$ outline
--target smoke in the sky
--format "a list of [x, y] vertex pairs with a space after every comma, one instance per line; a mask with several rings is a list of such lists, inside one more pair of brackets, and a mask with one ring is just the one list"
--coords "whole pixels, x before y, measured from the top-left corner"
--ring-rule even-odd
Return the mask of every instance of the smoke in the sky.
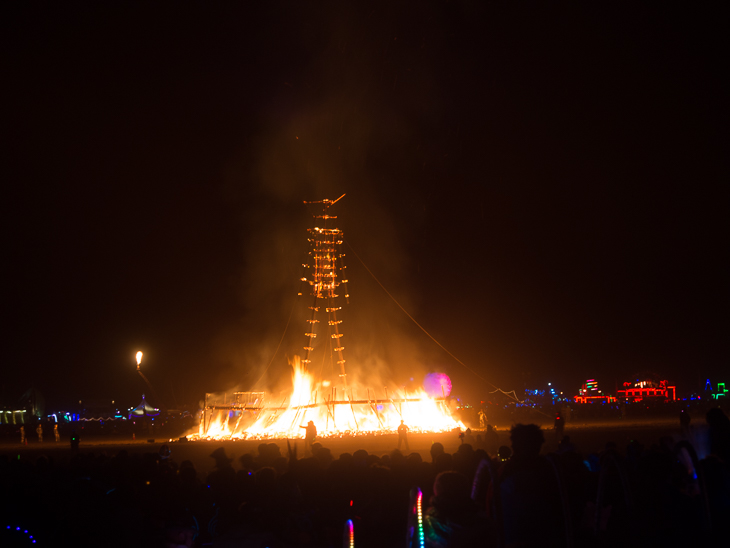
[[[415, 313], [419, 297], [409, 291], [407, 250], [402, 230], [415, 230], [412, 204], [403, 202], [405, 219], [392, 217], [405, 196], [397, 188], [412, 182], [399, 179], [400, 167], [389, 157], [400, 148], [418, 147], [409, 120], [368, 91], [379, 89], [376, 75], [367, 71], [374, 60], [365, 60], [357, 66], [348, 66], [341, 49], [334, 44], [323, 49], [326, 61], [312, 60], [318, 66], [311, 72], [305, 68], [293, 82], [282, 83], [281, 89], [261, 111], [261, 133], [244, 158], [234, 161], [228, 172], [228, 185], [233, 188], [238, 184], [248, 188], [242, 214], [242, 266], [240, 286], [243, 323], [225, 336], [225, 352], [230, 352], [243, 384], [254, 385], [270, 362], [291, 315], [287, 331], [276, 358], [261, 381], [270, 389], [278, 388], [281, 378], [290, 379], [285, 357], [302, 351], [310, 288], [299, 283], [308, 248], [306, 228], [316, 226], [317, 207], [302, 202], [347, 196], [330, 210], [338, 218], [333, 225], [344, 230], [346, 242], [343, 247], [351, 297], [342, 314], [348, 373], [376, 386], [392, 381], [391, 377], [422, 378], [426, 371], [410, 321], [357, 260], [355, 253], [402, 304]], [[310, 91], [328, 81], [326, 95]], [[310, 366], [316, 371], [321, 370], [321, 353]], [[304, 294], [295, 303], [298, 290]]]

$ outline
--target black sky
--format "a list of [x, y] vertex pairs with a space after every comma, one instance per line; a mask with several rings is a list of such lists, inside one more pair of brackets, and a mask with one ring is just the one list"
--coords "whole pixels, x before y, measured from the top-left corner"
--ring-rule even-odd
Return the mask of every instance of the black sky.
[[[642, 371], [654, 371], [686, 393], [707, 377], [727, 377], [728, 301], [726, 16], [705, 6], [601, 2], [588, 5], [534, 6], [473, 2], [266, 3], [260, 6], [36, 6], [20, 4], [2, 6], [4, 322], [2, 398], [8, 403], [34, 384], [52, 405], [88, 398], [134, 399], [142, 389], [132, 363], [135, 350], [144, 349], [146, 372], [169, 405], [196, 402], [207, 391], [252, 387], [273, 355], [294, 303], [310, 213], [301, 202], [348, 195], [336, 208], [348, 242], [384, 285], [441, 343], [484, 378], [508, 390], [551, 380], [572, 391], [590, 376], [610, 387]], [[352, 302], [346, 313], [352, 360], [407, 376], [411, 370], [441, 369], [453, 377], [455, 393], [474, 396], [493, 389], [438, 349], [389, 301], [348, 248]], [[268, 375], [271, 379], [289, 376], [284, 356], [300, 348], [302, 326], [293, 324]]]

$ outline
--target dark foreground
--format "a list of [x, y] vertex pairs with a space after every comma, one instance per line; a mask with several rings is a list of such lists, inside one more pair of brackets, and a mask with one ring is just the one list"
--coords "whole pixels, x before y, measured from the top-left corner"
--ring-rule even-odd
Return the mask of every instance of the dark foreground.
[[[156, 438], [151, 443], [147, 439], [123, 440], [106, 437], [81, 438], [80, 453], [113, 456], [122, 449], [131, 455], [142, 455], [149, 452], [158, 452], [161, 445], [166, 444], [170, 447], [173, 458], [178, 462], [190, 460], [200, 474], [207, 474], [214, 469], [215, 463], [210, 454], [215, 448], [224, 447], [229, 457], [236, 459], [247, 453], [257, 454], [260, 443], [275, 443], [283, 455], [287, 455], [287, 444], [297, 448], [299, 457], [303, 455], [304, 446], [303, 439], [180, 442], [176, 439]], [[635, 439], [647, 446], [665, 436], [679, 439], [680, 432], [677, 421], [669, 419], [654, 421], [635, 421], [627, 425], [616, 421], [597, 423], [568, 425], [565, 431], [575, 446], [585, 453], [600, 452], [608, 441], [613, 441], [621, 448]], [[380, 457], [387, 454], [398, 447], [397, 434], [372, 436], [355, 436], [339, 438], [326, 438], [317, 440], [325, 447], [329, 449], [335, 458], [346, 452], [353, 453], [361, 448]], [[53, 458], [68, 458], [71, 454], [69, 439], [63, 437], [59, 443], [47, 441], [40, 444], [30, 436], [27, 446], [9, 443], [0, 446], [0, 454], [34, 460], [43, 455]], [[462, 442], [455, 432], [427, 434], [409, 434], [409, 451], [400, 448], [406, 454], [417, 453], [425, 460], [430, 460], [430, 447], [435, 442], [442, 443], [446, 452], [455, 453]], [[543, 424], [545, 439], [543, 453], [554, 451], [558, 448], [558, 439], [552, 427]], [[497, 433], [500, 445], [510, 445], [508, 428], [498, 428]], [[474, 431], [474, 437], [480, 435], [480, 431]], [[699, 433], [703, 432], [701, 428], [694, 428]]]
[[[711, 455], [712, 430], [697, 421], [683, 435], [677, 420], [620, 424], [567, 425], [562, 445], [553, 429], [542, 428], [545, 442], [537, 447], [542, 456], [517, 454], [508, 462], [495, 458], [499, 446], [511, 446], [508, 429], [498, 430], [496, 439], [485, 440], [477, 431], [467, 445], [454, 433], [409, 435], [409, 449], [394, 453], [399, 441], [397, 435], [321, 439], [314, 458], [304, 454], [303, 440], [200, 442], [82, 440], [76, 454], [65, 441], [0, 445], [0, 479], [3, 488], [0, 545], [79, 546], [343, 546], [342, 532], [348, 518], [354, 521], [355, 546], [405, 546], [408, 526], [410, 488], [421, 487], [427, 507], [438, 472], [453, 471], [440, 479], [449, 483], [426, 517], [426, 546], [568, 545], [665, 546], [720, 540], [720, 524], [730, 516], [730, 472], [722, 454]], [[432, 458], [432, 444], [442, 444], [446, 456]], [[169, 458], [160, 448], [169, 445]]]

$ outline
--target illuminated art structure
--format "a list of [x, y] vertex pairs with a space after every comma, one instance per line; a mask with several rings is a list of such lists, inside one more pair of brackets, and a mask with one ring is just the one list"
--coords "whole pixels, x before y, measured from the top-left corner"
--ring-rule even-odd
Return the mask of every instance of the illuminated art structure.
[[[198, 432], [189, 439], [303, 438], [305, 426], [310, 420], [316, 425], [318, 436], [337, 436], [347, 434], [386, 433], [395, 432], [401, 421], [405, 421], [411, 431], [448, 431], [465, 426], [452, 417], [446, 401], [451, 384], [447, 377], [440, 381], [438, 394], [429, 394], [423, 389], [407, 392], [403, 387], [365, 387], [348, 380], [340, 310], [349, 300], [342, 248], [344, 238], [341, 230], [333, 226], [336, 216], [330, 215], [329, 209], [343, 198], [344, 194], [337, 199], [305, 202], [316, 207], [315, 226], [308, 229], [309, 258], [304, 267], [307, 273], [300, 281], [309, 286], [305, 340], [302, 357], [296, 356], [290, 361], [292, 368], [292, 393], [281, 401], [270, 401], [265, 392], [236, 392], [231, 395], [213, 396], [207, 393]], [[328, 357], [338, 375], [339, 383], [314, 377], [309, 369], [315, 355], [322, 356], [322, 365]]]
[[718, 400], [719, 398], [723, 398], [728, 397], [728, 393], [729, 391], [726, 387], [726, 383], [722, 382], [716, 382], [716, 390], [713, 390], [712, 384], [708, 378], [705, 385], [705, 392], [709, 392], [710, 399]]
[[594, 379], [590, 379], [585, 382], [579, 391], [579, 394], [575, 396], [575, 402], [584, 404], [593, 402], [608, 403], [612, 403], [616, 402], [616, 398], [609, 395], [605, 395], [600, 391], [598, 389], [598, 382]]
[[668, 380], [657, 381], [649, 380], [637, 381], [633, 383], [624, 381], [622, 390], [617, 390], [617, 400], [628, 402], [637, 402], [646, 400], [663, 401], [672, 401], [676, 400], [676, 390], [675, 386], [668, 386]]

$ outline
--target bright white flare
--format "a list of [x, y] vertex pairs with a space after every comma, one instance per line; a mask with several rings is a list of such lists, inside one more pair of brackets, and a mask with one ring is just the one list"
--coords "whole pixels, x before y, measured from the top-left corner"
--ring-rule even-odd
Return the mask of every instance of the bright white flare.
[[136, 361], [138, 366], [141, 364], [143, 353], [142, 351], [138, 351], [136, 354]]
[[[202, 420], [197, 433], [187, 437], [191, 439], [276, 439], [304, 437], [304, 427], [311, 419], [317, 427], [318, 437], [351, 435], [395, 433], [402, 419], [412, 432], [440, 432], [466, 428], [464, 424], [452, 416], [447, 404], [443, 399], [430, 397], [423, 389], [407, 393], [400, 390], [388, 392], [388, 402], [383, 394], [377, 397], [378, 402], [367, 400], [367, 388], [354, 386], [346, 390], [327, 388], [324, 382], [316, 382], [296, 355], [293, 362], [293, 387], [289, 402], [284, 409], [262, 409], [253, 423], [246, 427], [241, 424], [243, 415], [250, 411], [236, 412], [221, 411], [215, 414], [205, 428]], [[333, 405], [331, 401], [342, 402]], [[365, 403], [351, 403], [358, 400]]]

